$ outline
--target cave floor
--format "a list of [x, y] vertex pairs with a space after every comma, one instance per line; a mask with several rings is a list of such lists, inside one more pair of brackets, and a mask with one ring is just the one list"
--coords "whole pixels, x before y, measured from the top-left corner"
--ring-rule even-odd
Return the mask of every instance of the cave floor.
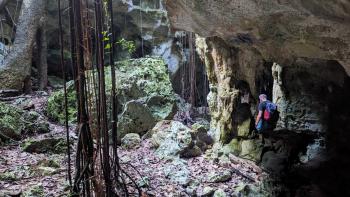
[[[141, 187], [142, 191], [149, 196], [190, 196], [196, 194], [202, 194], [205, 187], [224, 190], [226, 194], [230, 195], [238, 187], [246, 183], [259, 182], [264, 174], [260, 168], [252, 162], [231, 155], [225, 163], [220, 160], [210, 159], [204, 154], [198, 157], [183, 159], [177, 157], [162, 159], [157, 156], [150, 140], [147, 139], [142, 141], [140, 145], [130, 150], [119, 148], [119, 155], [122, 168], [126, 170]], [[17, 195], [21, 193], [35, 192], [39, 187], [43, 196], [68, 196], [67, 165], [67, 157], [65, 153], [58, 154], [46, 153], [29, 153], [22, 150], [21, 145], [27, 139], [23, 139], [22, 141], [10, 143], [4, 146], [0, 146], [0, 182], [0, 196], [6, 194]], [[54, 122], [49, 121], [50, 129], [50, 133], [42, 134], [37, 134], [23, 137], [36, 140], [48, 138], [65, 137], [65, 130], [64, 126]], [[26, 97], [33, 105], [31, 109], [45, 116], [44, 110], [46, 106], [48, 95], [35, 93], [31, 97]], [[209, 177], [213, 174], [224, 174], [228, 171], [232, 171], [230, 177], [225, 180], [216, 182], [211, 182]], [[77, 138], [72, 125], [70, 135], [71, 138], [76, 145]], [[43, 167], [42, 164], [52, 161], [59, 165], [55, 166]], [[71, 163], [73, 168], [75, 154], [75, 146], [74, 144]], [[236, 173], [231, 170], [239, 171], [241, 173]], [[135, 192], [131, 188], [129, 192]]]

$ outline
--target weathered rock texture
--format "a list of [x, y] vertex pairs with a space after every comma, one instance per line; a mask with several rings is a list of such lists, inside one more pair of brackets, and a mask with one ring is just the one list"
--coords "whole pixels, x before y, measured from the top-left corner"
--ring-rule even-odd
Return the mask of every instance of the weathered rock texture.
[[[117, 82], [118, 114], [119, 114], [118, 129], [118, 139], [120, 139], [129, 133], [136, 133], [142, 135], [155, 126], [156, 122], [165, 119], [171, 119], [174, 115], [176, 110], [175, 95], [173, 91], [165, 63], [161, 58], [142, 58], [138, 59], [134, 59], [117, 62], [117, 69], [116, 74]], [[51, 119], [64, 123], [65, 114], [63, 108], [64, 104], [63, 102], [64, 94], [63, 89], [52, 94], [49, 98], [47, 112]], [[74, 87], [72, 82], [68, 82], [68, 100], [69, 122], [76, 122], [76, 99]], [[110, 103], [112, 82], [111, 77], [111, 70], [107, 67], [105, 72], [106, 80], [107, 103]], [[94, 92], [91, 88], [89, 93], [91, 98], [89, 107], [95, 107]], [[93, 70], [86, 73], [91, 76]], [[110, 108], [107, 113], [110, 114]]]
[[227, 142], [235, 136], [248, 137], [251, 129], [251, 113], [249, 104], [255, 102], [252, 96], [256, 97], [260, 91], [268, 91], [269, 77], [271, 75], [268, 71], [268, 67], [266, 67], [262, 58], [258, 52], [251, 48], [241, 49], [229, 46], [221, 39], [217, 37], [211, 38], [197, 38], [197, 50], [205, 62], [208, 75], [208, 79], [210, 84], [210, 92], [207, 98], [211, 115], [211, 123], [212, 133], [217, 141]]
[[[347, 167], [349, 160], [343, 153], [350, 151], [348, 146], [349, 134], [349, 102], [345, 101], [348, 96], [350, 68], [350, 2], [339, 0], [309, 0], [301, 1], [297, 0], [271, 1], [237, 0], [238, 1], [222, 0], [217, 1], [211, 0], [165, 0], [165, 6], [173, 29], [191, 31], [202, 37], [196, 40], [199, 53], [206, 65], [210, 86], [208, 101], [211, 114], [211, 131], [219, 147], [221, 143], [227, 143], [221, 150], [225, 153], [229, 152], [253, 160], [263, 160], [262, 165], [269, 170], [275, 170], [278, 175], [291, 169], [296, 162], [312, 168], [300, 170], [297, 176], [286, 178], [293, 183], [294, 189], [302, 186], [300, 179], [306, 179], [319, 187], [325, 187], [325, 192], [329, 195], [350, 194], [343, 188], [348, 188], [348, 184], [344, 187], [338, 185], [348, 181], [348, 177], [342, 176], [342, 172], [348, 172]], [[260, 142], [255, 140], [252, 132], [254, 125], [248, 123], [256, 111], [257, 97], [260, 93], [266, 93], [270, 99], [277, 103], [280, 111], [280, 119], [277, 126], [279, 130], [268, 135], [263, 148], [258, 146]], [[334, 184], [327, 184], [332, 173], [327, 173], [336, 167], [338, 176], [333, 176]]]
[[47, 122], [38, 113], [34, 112], [28, 112], [20, 109], [14, 106], [0, 102], [0, 142], [3, 141], [19, 140], [22, 138], [22, 134], [31, 134], [36, 132], [39, 133], [44, 133], [49, 131], [49, 126]]
[[[175, 34], [171, 33], [167, 13], [162, 4], [162, 0], [113, 0], [113, 7], [115, 20], [114, 21], [116, 40], [124, 39], [135, 43], [136, 49], [135, 53], [130, 54], [118, 44], [118, 59], [146, 57], [144, 56], [151, 55], [161, 56], [167, 65], [172, 74], [174, 72], [178, 69], [181, 59], [183, 58], [176, 43]], [[47, 26], [48, 42], [49, 52], [48, 50], [49, 73], [52, 74], [61, 76], [60, 65], [57, 64], [59, 61], [58, 35], [54, 33], [58, 31], [58, 14], [57, 3], [54, 1], [48, 3], [48, 22]], [[62, 1], [63, 25], [65, 27], [63, 30], [65, 41], [69, 41], [69, 20], [68, 12], [64, 12], [68, 7], [68, 1]], [[94, 1], [88, 0], [91, 12], [90, 16], [93, 17], [94, 7]], [[70, 57], [68, 51], [65, 54], [66, 58]]]
[[45, 1], [41, 0], [37, 1], [31, 0], [23, 0], [21, 8], [21, 13], [19, 17], [17, 26], [16, 30], [15, 39], [13, 45], [4, 60], [0, 65], [0, 88], [5, 89], [14, 89], [21, 90], [24, 88], [24, 84], [27, 83], [30, 78], [30, 74], [32, 62], [33, 48], [36, 38], [37, 31], [40, 25], [40, 20], [44, 14], [45, 8]]
[[177, 29], [185, 30], [197, 33], [204, 37], [208, 37], [217, 36], [223, 38], [229, 45], [246, 45], [253, 46], [258, 49], [265, 59], [277, 62], [282, 64], [296, 57], [305, 57], [339, 61], [350, 75], [350, 1], [334, 0], [330, 1], [326, 0], [317, 1], [313, 0], [298, 1], [300, 0], [270, 1], [239, 0], [237, 1], [226, 0], [214, 1], [192, 0], [181, 0], [177, 1], [165, 0], [165, 4], [172, 26]]
[[157, 148], [156, 153], [161, 158], [167, 158], [176, 156], [185, 157], [194, 157], [198, 156], [204, 152], [212, 142], [212, 139], [208, 135], [206, 130], [202, 128], [192, 128], [192, 129], [177, 121], [172, 121], [167, 120], [158, 122], [154, 128], [147, 133], [145, 137], [151, 137], [152, 144]]

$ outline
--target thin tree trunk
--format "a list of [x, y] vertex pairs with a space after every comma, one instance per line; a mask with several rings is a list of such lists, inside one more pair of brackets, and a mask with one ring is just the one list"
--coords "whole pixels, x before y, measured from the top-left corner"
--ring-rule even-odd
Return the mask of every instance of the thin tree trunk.
[[39, 90], [44, 90], [47, 88], [48, 80], [47, 72], [48, 68], [47, 61], [47, 41], [45, 23], [46, 25], [46, 17], [42, 17], [41, 22], [41, 26], [37, 33], [38, 35], [37, 39], [38, 51], [38, 66], [37, 64], [38, 72], [38, 82]]
[[12, 49], [2, 65], [0, 65], [0, 89], [15, 89], [23, 91], [24, 83], [28, 76], [30, 77], [31, 66], [32, 60], [32, 54], [33, 45], [36, 39], [37, 30], [40, 24], [40, 20], [44, 13], [45, 3], [44, 5], [45, 0], [23, 0], [15, 37], [14, 45], [13, 45]]

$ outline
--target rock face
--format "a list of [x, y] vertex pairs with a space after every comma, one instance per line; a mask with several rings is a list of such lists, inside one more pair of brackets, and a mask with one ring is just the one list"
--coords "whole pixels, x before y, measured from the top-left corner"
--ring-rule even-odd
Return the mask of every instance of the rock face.
[[[314, 166], [315, 170], [312, 175], [300, 175], [305, 179], [324, 184], [329, 180], [328, 170], [336, 166], [339, 171], [349, 171], [339, 163], [349, 163], [349, 159], [342, 153], [350, 151], [348, 144], [350, 138], [348, 122], [350, 118], [349, 105], [345, 98], [349, 98], [350, 52], [350, 2], [338, 0], [330, 1], [323, 0], [287, 1], [222, 0], [218, 1], [182, 0], [176, 1], [164, 0], [172, 28], [190, 31], [199, 35], [196, 40], [197, 50], [205, 64], [210, 86], [208, 100], [211, 116], [211, 132], [216, 142], [224, 143], [222, 151], [257, 159], [262, 159], [262, 165], [269, 169], [274, 169], [278, 175], [299, 162]], [[261, 142], [254, 140], [254, 125], [251, 119], [256, 115], [257, 95], [264, 93], [277, 104], [280, 111], [280, 118], [275, 132], [267, 135], [263, 151], [258, 146]], [[327, 192], [337, 195], [342, 194], [343, 189], [337, 185], [347, 181], [348, 177], [340, 176], [341, 181], [334, 181], [334, 185], [326, 188]], [[331, 151], [326, 154], [324, 150]]]
[[[116, 73], [117, 79], [117, 93], [119, 114], [118, 129], [118, 139], [120, 139], [129, 133], [137, 133], [141, 135], [145, 134], [148, 130], [153, 128], [157, 121], [172, 118], [176, 110], [175, 95], [172, 88], [166, 66], [161, 58], [143, 58], [123, 61], [117, 63], [117, 69]], [[64, 115], [63, 104], [64, 94], [62, 90], [52, 94], [48, 102], [48, 108], [47, 112], [50, 117], [60, 122], [64, 122]], [[70, 81], [68, 84], [68, 100], [69, 122], [76, 122], [76, 102], [74, 86]], [[107, 68], [105, 73], [106, 79], [106, 90], [109, 103], [111, 88], [111, 70]]]
[[[142, 57], [149, 55], [161, 56], [167, 65], [171, 73], [175, 72], [178, 68], [181, 61], [182, 57], [176, 44], [175, 35], [170, 30], [169, 21], [167, 17], [167, 13], [162, 4], [162, 0], [145, 0], [141, 1], [137, 0], [113, 0], [113, 8], [115, 20], [115, 29], [119, 29], [116, 33], [116, 39], [119, 40], [123, 38], [126, 40], [135, 42], [136, 51], [132, 54], [131, 54], [118, 45], [118, 58], [120, 59]], [[49, 47], [48, 56], [49, 70], [50, 74], [60, 74], [59, 65], [57, 65], [59, 58], [58, 37], [54, 36], [58, 29], [58, 14], [57, 3], [49, 1], [48, 4], [48, 17], [47, 34], [50, 35], [48, 42]], [[63, 27], [64, 35], [68, 41], [69, 29], [69, 20], [63, 20]], [[62, 1], [62, 9], [63, 19], [69, 19], [68, 12], [64, 12], [68, 7], [67, 1]], [[94, 1], [88, 0], [91, 11], [93, 13]], [[69, 54], [68, 50], [64, 53], [68, 60]]]
[[216, 141], [221, 141], [227, 144], [234, 136], [248, 137], [252, 128], [250, 105], [256, 102], [252, 96], [257, 97], [260, 91], [269, 88], [265, 85], [270, 83], [269, 78], [271, 75], [260, 54], [255, 50], [250, 48], [240, 49], [227, 45], [224, 40], [216, 37], [214, 38], [197, 38], [196, 42], [198, 52], [204, 61], [206, 66], [210, 87], [210, 92], [207, 98], [209, 107], [211, 114], [211, 126], [212, 132]]
[[334, 91], [344, 86], [347, 77], [345, 72], [337, 62], [330, 61], [303, 59], [299, 59], [291, 65], [281, 66], [275, 63], [272, 68], [274, 83], [273, 101], [278, 105], [280, 113], [279, 127], [285, 128], [292, 130], [306, 131], [307, 130], [322, 133], [326, 132], [328, 123], [327, 117], [330, 112], [329, 102], [334, 96]]
[[170, 0], [166, 0], [165, 4], [171, 24], [175, 28], [189, 31], [197, 33], [204, 37], [210, 37], [217, 36], [223, 38], [229, 45], [244, 46], [253, 46], [258, 49], [265, 59], [271, 60], [283, 64], [288, 60], [298, 57], [305, 57], [339, 61], [350, 75], [350, 25], [348, 21], [350, 20], [350, 3], [347, 1], [336, 0], [330, 1], [324, 0], [318, 1], [314, 0], [300, 1], [296, 0], [280, 1], [267, 1], [259, 2], [252, 0], [244, 0], [234, 1], [226, 0], [216, 1], [184, 0], [174, 1]]

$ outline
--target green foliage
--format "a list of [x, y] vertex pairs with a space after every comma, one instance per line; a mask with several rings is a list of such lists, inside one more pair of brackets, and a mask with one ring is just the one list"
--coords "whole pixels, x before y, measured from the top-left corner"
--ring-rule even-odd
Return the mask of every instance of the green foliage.
[[118, 44], [122, 47], [123, 50], [127, 50], [129, 54], [131, 54], [135, 52], [136, 50], [136, 46], [134, 41], [129, 41], [123, 38], [122, 38], [118, 40], [117, 43]]

